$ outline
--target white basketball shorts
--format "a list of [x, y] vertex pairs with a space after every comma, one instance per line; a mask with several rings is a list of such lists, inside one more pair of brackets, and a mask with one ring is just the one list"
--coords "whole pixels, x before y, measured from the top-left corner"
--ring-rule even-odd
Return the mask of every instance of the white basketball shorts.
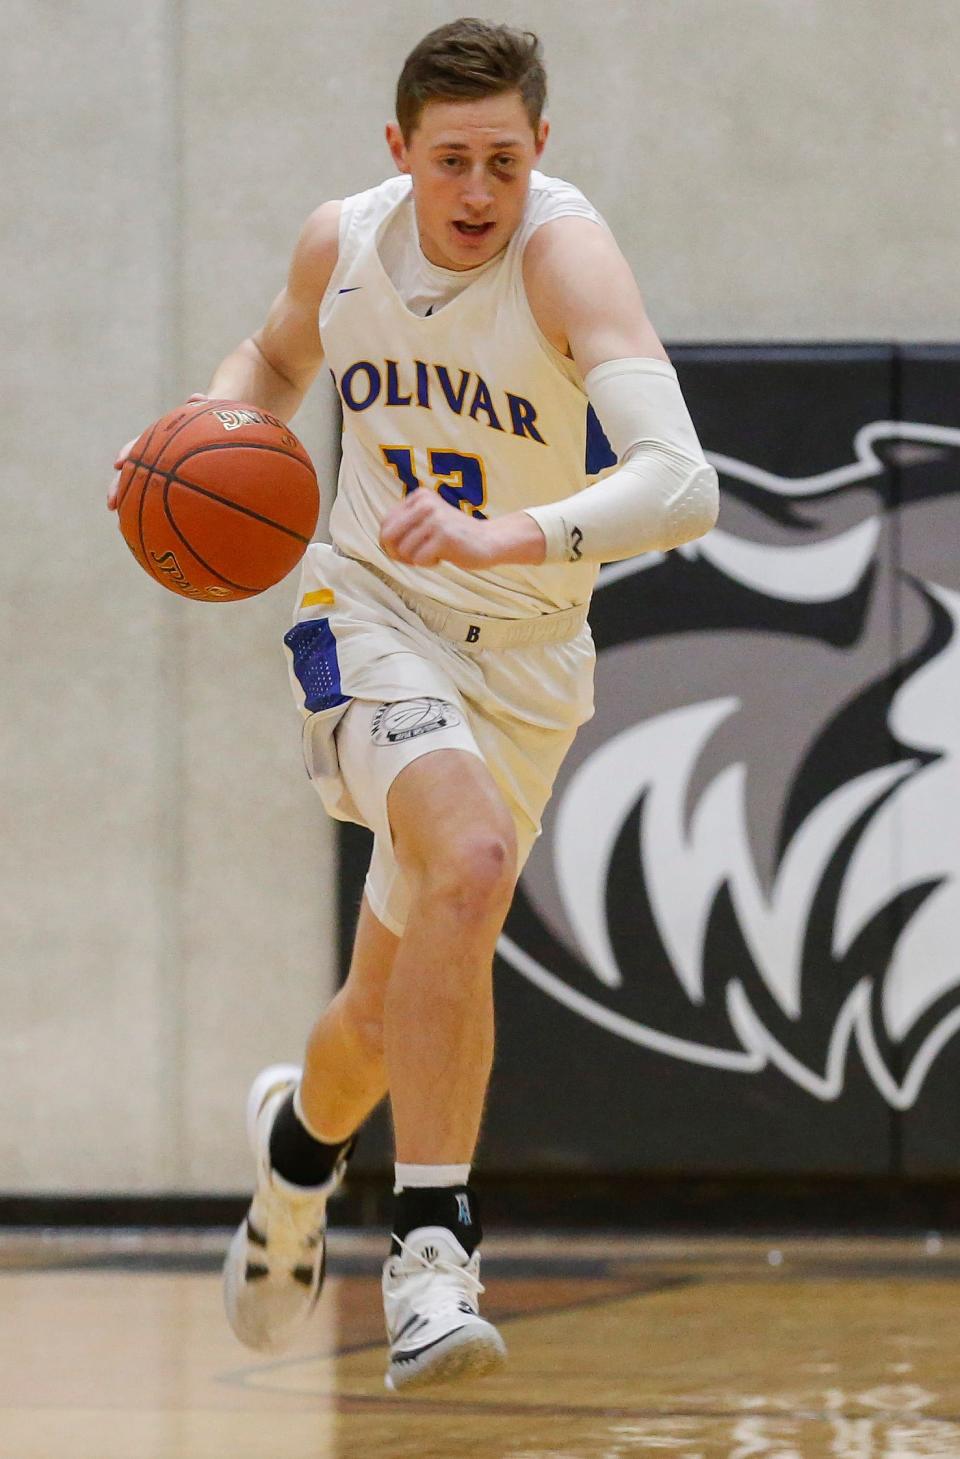
[[386, 800], [396, 774], [419, 756], [450, 747], [479, 756], [487, 765], [517, 826], [518, 875], [540, 830], [540, 820], [556, 775], [577, 729], [593, 712], [594, 645], [582, 609], [523, 620], [488, 619], [456, 613], [431, 600], [404, 595], [369, 566], [343, 556], [325, 544], [313, 544], [304, 557], [295, 623], [285, 638], [294, 697], [304, 716], [303, 745], [306, 768], [330, 816], [366, 826], [374, 833], [374, 847], [365, 888], [372, 911], [389, 930], [400, 936], [406, 923], [411, 893], [394, 856]]

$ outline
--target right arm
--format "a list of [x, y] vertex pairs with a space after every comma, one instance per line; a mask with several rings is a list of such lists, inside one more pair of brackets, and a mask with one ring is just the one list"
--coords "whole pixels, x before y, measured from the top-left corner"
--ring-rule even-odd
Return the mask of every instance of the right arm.
[[[223, 360], [214, 373], [206, 392], [206, 398], [240, 400], [288, 421], [300, 407], [305, 394], [323, 363], [323, 349], [319, 331], [319, 307], [337, 262], [341, 204], [337, 201], [323, 204], [308, 218], [295, 247], [286, 285], [274, 301], [262, 328], [245, 340]], [[108, 494], [108, 507], [115, 510], [118, 480], [115, 475]], [[120, 451], [114, 466], [118, 472], [132, 445], [132, 441]]]
[[216, 369], [205, 394], [209, 397], [243, 401], [288, 421], [298, 411], [306, 392], [322, 365], [323, 350], [319, 332], [319, 309], [337, 261], [340, 202], [330, 202], [319, 207], [306, 222], [296, 246], [285, 287], [273, 302], [263, 327], [239, 345]]

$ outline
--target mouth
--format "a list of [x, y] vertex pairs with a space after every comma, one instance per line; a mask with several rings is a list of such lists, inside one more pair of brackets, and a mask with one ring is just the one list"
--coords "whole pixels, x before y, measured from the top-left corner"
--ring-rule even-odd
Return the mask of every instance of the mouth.
[[490, 235], [495, 227], [495, 222], [473, 223], [461, 220], [455, 220], [453, 224], [454, 229], [458, 235], [465, 240], [475, 241], [484, 239]]

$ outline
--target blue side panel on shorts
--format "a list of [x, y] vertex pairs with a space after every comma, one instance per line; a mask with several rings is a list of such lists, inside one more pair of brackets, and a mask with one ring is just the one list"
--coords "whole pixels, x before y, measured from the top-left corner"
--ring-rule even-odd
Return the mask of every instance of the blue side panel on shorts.
[[284, 643], [291, 652], [294, 672], [304, 692], [306, 709], [312, 713], [330, 709], [347, 702], [350, 697], [342, 693], [341, 679], [335, 637], [326, 618], [297, 623], [284, 637]]
[[592, 405], [588, 405], [587, 411], [586, 432], [585, 470], [587, 475], [594, 475], [617, 462], [616, 454], [612, 449]]

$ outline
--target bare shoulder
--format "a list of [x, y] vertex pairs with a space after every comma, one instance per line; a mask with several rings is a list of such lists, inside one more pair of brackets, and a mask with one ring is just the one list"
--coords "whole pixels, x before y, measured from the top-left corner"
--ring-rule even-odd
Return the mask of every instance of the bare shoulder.
[[339, 200], [324, 202], [310, 214], [301, 230], [292, 258], [288, 288], [296, 295], [318, 305], [324, 294], [337, 263], [339, 248], [339, 229], [342, 205]]
[[530, 305], [539, 328], [555, 347], [575, 360], [583, 375], [604, 360], [636, 355], [668, 358], [648, 319], [639, 287], [631, 268], [609, 229], [586, 218], [571, 215], [547, 222], [534, 233], [526, 247], [523, 261], [524, 283]]

